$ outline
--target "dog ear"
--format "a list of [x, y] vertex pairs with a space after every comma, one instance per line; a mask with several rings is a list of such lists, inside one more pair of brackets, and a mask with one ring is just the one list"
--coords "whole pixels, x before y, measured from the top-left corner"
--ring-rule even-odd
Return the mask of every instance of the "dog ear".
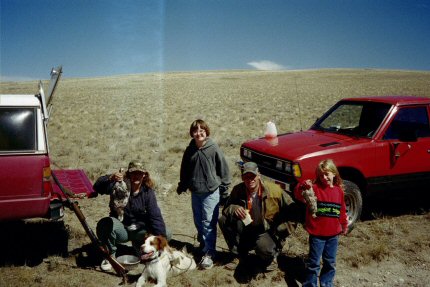
[[159, 250], [163, 250], [168, 244], [167, 243], [167, 239], [163, 236], [159, 235], [158, 237], [157, 235], [158, 243]]

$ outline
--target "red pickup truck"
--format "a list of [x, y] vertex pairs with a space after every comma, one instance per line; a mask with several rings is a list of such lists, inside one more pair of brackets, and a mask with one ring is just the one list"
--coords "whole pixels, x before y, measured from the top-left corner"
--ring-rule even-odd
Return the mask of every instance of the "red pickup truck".
[[[49, 105], [62, 72], [62, 67], [51, 70], [51, 81], [46, 97], [41, 83], [39, 83], [39, 92], [35, 94], [0, 94], [0, 217], [0, 221], [33, 218], [48, 218], [54, 220], [62, 218], [64, 195], [57, 186], [53, 183], [49, 152], [47, 127], [49, 116]], [[61, 170], [56, 172], [57, 176], [63, 180], [65, 186], [69, 187], [74, 184], [81, 193], [80, 187], [85, 186], [84, 190], [92, 189], [89, 180], [81, 170]], [[73, 194], [78, 190], [72, 190]]]
[[350, 228], [360, 218], [363, 206], [363, 200], [372, 194], [391, 193], [398, 191], [420, 190], [428, 193], [430, 184], [430, 98], [407, 96], [381, 96], [377, 97], [347, 98], [339, 101], [312, 125], [309, 130], [279, 135], [275, 138], [262, 138], [248, 141], [242, 144], [240, 154], [243, 161], [253, 161], [257, 163], [262, 174], [281, 184], [290, 193], [299, 181], [315, 178], [315, 168], [321, 160], [329, 158], [334, 160], [344, 181], [348, 219]]

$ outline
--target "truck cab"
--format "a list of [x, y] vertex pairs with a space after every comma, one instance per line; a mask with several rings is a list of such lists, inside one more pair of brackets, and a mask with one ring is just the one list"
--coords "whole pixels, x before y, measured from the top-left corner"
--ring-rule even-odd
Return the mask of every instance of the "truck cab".
[[56, 220], [63, 216], [63, 207], [60, 197], [54, 193], [51, 176], [51, 171], [47, 130], [47, 123], [49, 116], [47, 105], [54, 92], [62, 71], [61, 67], [52, 70], [50, 85], [46, 99], [42, 83], [39, 83], [39, 92], [35, 94], [16, 94], [0, 95], [0, 221], [33, 218], [38, 217]]

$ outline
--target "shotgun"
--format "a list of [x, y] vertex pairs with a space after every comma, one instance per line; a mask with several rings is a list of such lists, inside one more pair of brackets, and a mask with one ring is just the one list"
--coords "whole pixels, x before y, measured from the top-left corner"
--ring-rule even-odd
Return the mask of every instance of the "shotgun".
[[127, 283], [127, 274], [128, 270], [127, 270], [113, 257], [112, 257], [107, 249], [97, 237], [93, 231], [88, 224], [85, 217], [82, 212], [77, 202], [70, 200], [67, 194], [69, 194], [59, 181], [54, 172], [52, 172], [52, 176], [55, 182], [58, 186], [64, 195], [66, 201], [64, 205], [73, 211], [76, 215], [83, 227], [91, 241], [101, 252], [104, 258], [109, 261], [112, 266], [118, 275], [123, 278], [123, 283]]

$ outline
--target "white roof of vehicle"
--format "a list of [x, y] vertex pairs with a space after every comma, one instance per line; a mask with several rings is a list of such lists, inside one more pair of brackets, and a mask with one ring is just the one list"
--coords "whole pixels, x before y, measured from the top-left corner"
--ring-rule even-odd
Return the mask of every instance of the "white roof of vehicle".
[[40, 102], [38, 98], [34, 95], [0, 95], [0, 106], [35, 106], [39, 107], [40, 106]]

